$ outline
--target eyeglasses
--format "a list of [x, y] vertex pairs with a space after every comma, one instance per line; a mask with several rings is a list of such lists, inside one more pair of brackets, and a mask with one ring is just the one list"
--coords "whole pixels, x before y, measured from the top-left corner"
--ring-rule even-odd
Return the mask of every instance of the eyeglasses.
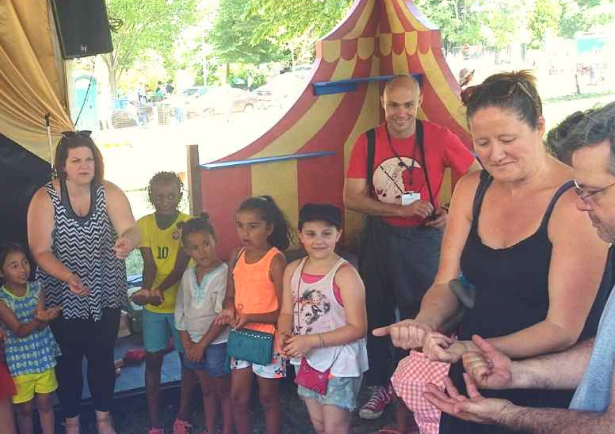
[[92, 135], [92, 131], [88, 130], [81, 130], [79, 131], [65, 131], [61, 133], [62, 137], [70, 139], [71, 138], [83, 137], [81, 138], [88, 138]]
[[592, 191], [588, 191], [584, 189], [578, 184], [576, 180], [573, 180], [574, 186], [574, 190], [578, 197], [586, 203], [588, 203], [592, 201], [595, 195], [603, 192], [609, 188], [615, 185], [615, 183], [610, 184], [598, 190]]
[[475, 101], [481, 98], [486, 94], [496, 99], [504, 99], [509, 98], [517, 87], [530, 99], [535, 106], [538, 106], [537, 101], [525, 84], [518, 80], [500, 80], [489, 83], [472, 86], [465, 89], [461, 92], [461, 98], [462, 102], [466, 107], [471, 101]]

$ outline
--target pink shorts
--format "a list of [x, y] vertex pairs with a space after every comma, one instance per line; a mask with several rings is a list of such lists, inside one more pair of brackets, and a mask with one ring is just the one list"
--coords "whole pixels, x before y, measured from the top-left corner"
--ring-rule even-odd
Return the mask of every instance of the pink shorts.
[[451, 365], [447, 363], [429, 361], [421, 352], [415, 351], [411, 351], [410, 355], [400, 361], [391, 379], [396, 395], [401, 398], [409, 409], [414, 413], [414, 417], [421, 434], [438, 434], [439, 430], [439, 423], [441, 412], [423, 397], [427, 384], [433, 383], [444, 390], [444, 379], [448, 374]]
[[10, 398], [16, 394], [16, 388], [13, 380], [10, 374], [6, 365], [0, 362], [0, 401], [5, 399]]

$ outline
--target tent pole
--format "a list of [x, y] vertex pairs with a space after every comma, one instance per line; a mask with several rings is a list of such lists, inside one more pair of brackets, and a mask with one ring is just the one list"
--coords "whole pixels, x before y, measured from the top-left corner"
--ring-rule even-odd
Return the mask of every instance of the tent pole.
[[50, 113], [45, 114], [45, 121], [48, 141], [49, 147], [49, 151], [51, 170], [51, 175], [52, 179], [56, 179], [56, 170], [54, 166], [54, 160], [52, 140], [51, 136], [50, 121]]

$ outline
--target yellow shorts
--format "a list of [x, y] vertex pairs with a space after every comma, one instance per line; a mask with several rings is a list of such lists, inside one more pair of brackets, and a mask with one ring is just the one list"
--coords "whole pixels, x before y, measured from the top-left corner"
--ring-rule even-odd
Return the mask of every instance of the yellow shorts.
[[50, 393], [56, 390], [58, 385], [55, 374], [55, 369], [53, 368], [39, 374], [26, 374], [19, 376], [13, 378], [18, 393], [12, 397], [12, 402], [15, 404], [21, 404], [32, 400], [36, 394], [45, 394]]

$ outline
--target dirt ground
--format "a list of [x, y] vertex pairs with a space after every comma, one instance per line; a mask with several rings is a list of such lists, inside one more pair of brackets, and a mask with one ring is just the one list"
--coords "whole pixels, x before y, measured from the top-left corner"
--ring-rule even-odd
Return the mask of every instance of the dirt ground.
[[[306, 407], [298, 397], [296, 393], [294, 384], [289, 380], [285, 380], [281, 388], [281, 396], [283, 419], [282, 434], [311, 434], [315, 432], [312, 428]], [[131, 406], [129, 410], [116, 409], [113, 414], [118, 434], [147, 434], [148, 428], [148, 414], [145, 408], [145, 397], [134, 398], [142, 401]], [[365, 421], [359, 418], [357, 412], [352, 416], [352, 434], [365, 434], [374, 432], [386, 425], [394, 423], [395, 412], [393, 404], [389, 406], [382, 417], [375, 421]], [[200, 399], [195, 399], [193, 406], [193, 416], [191, 421], [193, 425], [192, 433], [201, 433], [204, 429], [204, 418]], [[263, 415], [257, 400], [257, 396], [253, 396], [252, 407], [255, 423], [254, 434], [265, 434]], [[172, 433], [172, 425], [177, 413], [177, 406], [173, 404], [167, 404], [162, 408], [165, 432]], [[86, 415], [82, 419], [82, 434], [96, 434], [95, 422], [92, 415]], [[364, 387], [358, 402], [363, 403], [369, 398], [369, 390]]]

